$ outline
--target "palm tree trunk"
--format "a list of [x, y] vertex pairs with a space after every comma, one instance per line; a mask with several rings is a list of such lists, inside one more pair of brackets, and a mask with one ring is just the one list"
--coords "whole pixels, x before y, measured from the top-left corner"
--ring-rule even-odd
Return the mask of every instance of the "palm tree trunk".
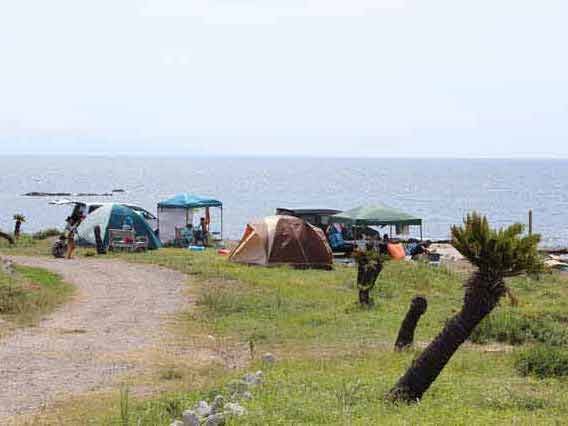
[[20, 236], [21, 228], [21, 221], [16, 221], [15, 224], [14, 232], [14, 236], [17, 240]]
[[427, 301], [425, 297], [417, 296], [412, 299], [410, 307], [401, 325], [395, 345], [395, 350], [401, 350], [413, 344], [414, 338], [415, 330], [420, 318], [427, 310]]
[[456, 351], [468, 338], [477, 325], [493, 310], [505, 292], [505, 287], [502, 280], [488, 280], [476, 272], [466, 284], [464, 306], [460, 312], [450, 319], [442, 331], [428, 346], [414, 362], [407, 371], [385, 397], [388, 401], [399, 402], [414, 402], [420, 399], [439, 375]]
[[14, 239], [8, 234], [1, 231], [0, 232], [0, 238], [6, 239], [10, 244], [14, 244]]
[[371, 304], [370, 297], [370, 290], [368, 289], [360, 289], [359, 292], [359, 303], [362, 305], [369, 305]]

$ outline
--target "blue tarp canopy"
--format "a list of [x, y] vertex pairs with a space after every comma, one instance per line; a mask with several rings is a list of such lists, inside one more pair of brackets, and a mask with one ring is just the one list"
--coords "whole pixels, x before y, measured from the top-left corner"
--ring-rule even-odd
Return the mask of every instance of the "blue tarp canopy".
[[158, 203], [158, 208], [175, 208], [190, 209], [194, 208], [217, 207], [222, 207], [223, 205], [221, 201], [210, 198], [204, 197], [199, 196], [187, 193], [182, 194], [178, 194], [171, 198]]

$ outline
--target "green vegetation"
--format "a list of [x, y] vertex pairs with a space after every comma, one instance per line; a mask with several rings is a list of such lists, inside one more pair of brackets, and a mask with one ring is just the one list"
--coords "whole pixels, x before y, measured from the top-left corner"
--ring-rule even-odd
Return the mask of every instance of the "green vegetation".
[[32, 239], [37, 240], [45, 240], [52, 237], [57, 237], [61, 235], [61, 231], [55, 228], [47, 228], [49, 229], [42, 230], [32, 234]]
[[522, 236], [523, 225], [516, 224], [500, 229], [491, 228], [486, 217], [474, 212], [467, 215], [462, 226], [451, 226], [453, 246], [476, 268], [465, 283], [463, 305], [459, 312], [450, 318], [441, 331], [415, 360], [386, 396], [389, 401], [409, 403], [419, 401], [434, 382], [463, 343], [467, 341], [479, 323], [497, 306], [504, 295], [511, 292], [506, 283], [505, 278], [528, 273], [538, 273], [544, 268], [536, 247], [541, 237], [537, 235]]
[[519, 353], [517, 357], [515, 365], [520, 374], [525, 375], [534, 375], [540, 378], [568, 376], [568, 350], [554, 347], [548, 347], [544, 345], [533, 347]]
[[59, 276], [42, 269], [20, 266], [16, 266], [13, 274], [8, 274], [0, 271], [0, 319], [7, 321], [14, 326], [31, 325], [35, 324], [41, 317], [50, 312], [68, 299], [73, 292], [73, 287], [62, 281]]
[[[131, 424], [152, 425], [167, 425], [183, 411], [201, 399], [210, 399], [218, 392], [228, 394], [227, 386], [246, 371], [264, 370], [266, 377], [266, 384], [253, 391], [254, 399], [242, 403], [250, 411], [242, 424], [464, 424], [559, 424], [568, 414], [568, 380], [543, 381], [536, 378], [524, 378], [516, 369], [517, 354], [505, 346], [498, 346], [498, 335], [485, 335], [483, 341], [493, 343], [487, 350], [481, 345], [466, 345], [454, 356], [430, 391], [418, 406], [396, 406], [383, 402], [383, 396], [418, 354], [417, 349], [399, 353], [394, 351], [393, 346], [400, 323], [413, 296], [420, 293], [428, 298], [429, 307], [416, 332], [417, 345], [421, 346], [430, 341], [463, 303], [463, 275], [417, 263], [387, 262], [373, 292], [376, 306], [362, 309], [356, 301], [356, 268], [338, 267], [333, 271], [302, 271], [285, 268], [261, 268], [232, 264], [212, 251], [199, 253], [176, 249], [165, 249], [157, 252], [116, 255], [129, 261], [155, 264], [182, 271], [193, 277], [195, 285], [199, 287], [198, 307], [184, 318], [188, 335], [196, 329], [205, 329], [228, 350], [235, 352], [245, 359], [250, 359], [249, 343], [253, 342], [255, 358], [247, 368], [232, 372], [219, 365], [211, 365], [204, 379], [203, 370], [195, 373], [165, 371], [159, 379], [170, 382], [192, 373], [202, 378], [189, 390], [164, 394], [154, 399], [129, 401]], [[507, 281], [521, 303], [518, 307], [504, 307], [503, 312], [535, 319], [555, 328], [563, 327], [568, 315], [568, 280], [558, 274], [542, 276], [538, 282], [524, 276]], [[262, 364], [258, 355], [268, 351], [275, 353], [280, 360], [272, 368]], [[101, 422], [109, 425], [120, 420], [120, 407], [116, 406], [113, 412], [101, 417]]]
[[553, 346], [568, 346], [568, 330], [565, 325], [555, 320], [546, 317], [538, 318], [540, 317], [532, 318], [517, 309], [508, 308], [494, 312], [478, 325], [470, 337], [471, 341], [477, 343], [481, 344], [493, 341], [515, 345], [520, 345], [529, 342], [538, 342]]
[[0, 254], [30, 256], [51, 256], [51, 248], [52, 240], [48, 237], [44, 239], [42, 238], [34, 238], [34, 236], [27, 234], [21, 234], [18, 240], [15, 241], [15, 244], [10, 244], [8, 240], [0, 238]]
[[[106, 397], [72, 401], [54, 411], [53, 423], [80, 424], [87, 417], [95, 424], [116, 425], [127, 417], [131, 425], [168, 425], [184, 411], [201, 399], [211, 399], [217, 392], [226, 393], [230, 382], [247, 372], [262, 369], [265, 373], [265, 384], [253, 390], [254, 399], [241, 402], [250, 413], [237, 424], [265, 425], [314, 424], [391, 424], [395, 425], [516, 424], [562, 424], [568, 416], [568, 377], [541, 379], [532, 373], [526, 377], [517, 370], [519, 353], [530, 348], [533, 342], [553, 342], [547, 336], [566, 327], [568, 320], [568, 277], [558, 274], [545, 274], [537, 280], [525, 276], [508, 279], [507, 283], [519, 301], [519, 306], [511, 307], [506, 299], [481, 323], [512, 321], [524, 327], [527, 322], [537, 324], [512, 348], [499, 342], [510, 343], [516, 338], [502, 338], [498, 326], [491, 325], [471, 339], [482, 344], [465, 344], [454, 356], [421, 402], [413, 406], [397, 406], [383, 402], [383, 396], [419, 353], [418, 348], [398, 353], [393, 347], [399, 327], [411, 300], [417, 293], [428, 298], [428, 311], [422, 318], [416, 331], [415, 346], [424, 347], [462, 306], [464, 274], [441, 268], [432, 268], [420, 263], [387, 262], [372, 292], [376, 305], [372, 308], [361, 308], [357, 302], [356, 268], [339, 266], [333, 271], [320, 271], [251, 267], [229, 263], [213, 251], [195, 252], [179, 249], [164, 249], [159, 251], [131, 254], [114, 254], [107, 257], [168, 267], [189, 274], [197, 305], [181, 316], [180, 335], [192, 342], [197, 334], [211, 334], [220, 352], [229, 354], [249, 365], [234, 370], [216, 362], [190, 367], [181, 356], [177, 365], [169, 364], [142, 386], [169, 390], [154, 397], [137, 396], [134, 376], [130, 394], [116, 392]], [[0, 250], [20, 253], [49, 255], [49, 243], [35, 240], [30, 246], [11, 249], [6, 244]], [[273, 352], [279, 360], [272, 368], [258, 360], [263, 352]], [[559, 351], [567, 348], [560, 337], [557, 344]], [[252, 343], [254, 359], [250, 357]]]

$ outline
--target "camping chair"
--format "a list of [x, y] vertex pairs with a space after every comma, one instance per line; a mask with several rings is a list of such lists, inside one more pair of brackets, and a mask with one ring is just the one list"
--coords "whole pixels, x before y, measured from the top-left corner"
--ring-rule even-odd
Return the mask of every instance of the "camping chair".
[[136, 236], [134, 230], [110, 229], [108, 230], [109, 236], [109, 251], [119, 250], [134, 251], [136, 248]]
[[149, 238], [146, 236], [137, 236], [135, 242], [135, 250], [138, 251], [144, 251], [148, 250], [149, 246]]
[[182, 247], [186, 248], [193, 244], [194, 240], [194, 236], [191, 230], [186, 227], [175, 227], [175, 234], [174, 245], [177, 247]]

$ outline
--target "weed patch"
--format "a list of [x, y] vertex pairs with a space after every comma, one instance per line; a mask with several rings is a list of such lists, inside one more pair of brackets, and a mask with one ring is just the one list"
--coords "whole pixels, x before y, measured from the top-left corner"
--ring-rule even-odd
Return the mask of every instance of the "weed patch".
[[481, 344], [493, 341], [515, 345], [523, 344], [530, 341], [543, 343], [553, 346], [568, 346], [568, 332], [563, 325], [549, 318], [530, 318], [510, 309], [501, 309], [494, 312], [479, 324], [472, 334], [470, 340], [475, 343]]
[[517, 356], [515, 364], [517, 370], [522, 376], [533, 375], [539, 378], [556, 377], [563, 377], [568, 376], [568, 351], [564, 349], [549, 347], [543, 345], [539, 345], [520, 352]]

